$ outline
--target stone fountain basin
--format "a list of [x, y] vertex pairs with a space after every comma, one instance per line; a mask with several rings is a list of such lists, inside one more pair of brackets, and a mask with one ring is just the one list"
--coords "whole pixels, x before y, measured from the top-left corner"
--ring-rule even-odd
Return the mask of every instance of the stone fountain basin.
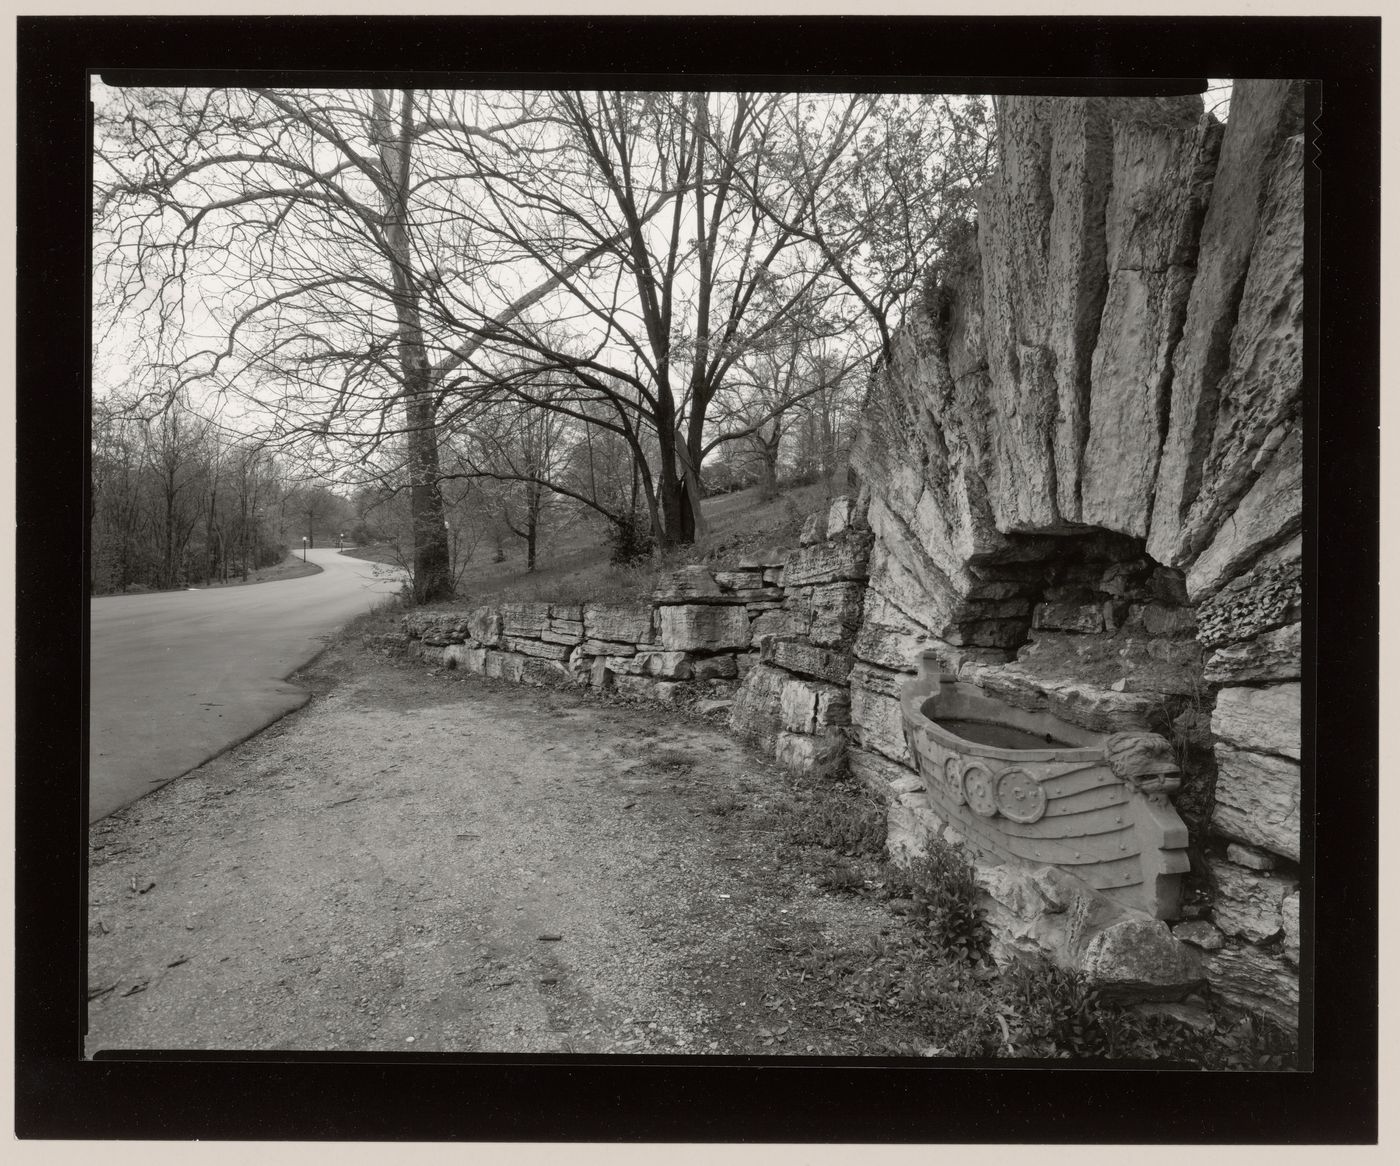
[[900, 695], [905, 739], [925, 786], [929, 805], [980, 863], [1023, 867], [1056, 866], [1120, 902], [1160, 919], [1174, 916], [1179, 899], [1179, 876], [1189, 869], [1186, 828], [1164, 796], [1148, 797], [1115, 774], [1106, 754], [1106, 736], [1065, 721], [1049, 712], [1015, 707], [983, 689], [939, 671], [935, 660], [925, 657], [919, 675], [906, 682]]

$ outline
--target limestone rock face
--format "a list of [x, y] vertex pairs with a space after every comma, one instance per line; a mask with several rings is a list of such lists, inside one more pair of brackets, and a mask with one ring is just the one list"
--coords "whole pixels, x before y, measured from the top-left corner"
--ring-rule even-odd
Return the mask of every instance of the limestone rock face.
[[[1301, 83], [1257, 80], [1236, 86], [1200, 240], [1199, 258], [1181, 341], [1176, 351], [1170, 415], [1154, 501], [1147, 551], [1159, 561], [1177, 567], [1195, 556], [1238, 504], [1261, 468], [1254, 463], [1270, 433], [1277, 425], [1297, 418], [1302, 305]], [[1290, 505], [1277, 514], [1285, 523], [1298, 508]]]
[[1257, 687], [1233, 687], [1222, 689], [1218, 695], [1212, 720], [1212, 730], [1222, 740], [1238, 748], [1278, 754], [1296, 759], [1300, 757], [1301, 688], [1297, 682]]
[[1229, 862], [1214, 861], [1209, 866], [1217, 888], [1214, 909], [1215, 924], [1225, 933], [1258, 943], [1273, 939], [1284, 929], [1283, 906], [1286, 897], [1297, 889], [1296, 880], [1250, 870]]
[[1228, 944], [1217, 951], [1206, 953], [1203, 958], [1206, 973], [1213, 990], [1231, 1002], [1268, 1016], [1283, 1027], [1296, 1031], [1298, 1027], [1298, 974], [1283, 961], [1265, 951], [1247, 944]]
[[1295, 623], [1259, 635], [1249, 640], [1225, 646], [1212, 653], [1206, 661], [1204, 678], [1207, 682], [1221, 684], [1238, 684], [1297, 679], [1302, 675], [1301, 642], [1301, 623]]
[[1221, 745], [1215, 749], [1218, 769], [1212, 825], [1225, 836], [1254, 844], [1297, 861], [1300, 856], [1300, 827], [1301, 777], [1298, 763], [1280, 756], [1243, 750]]

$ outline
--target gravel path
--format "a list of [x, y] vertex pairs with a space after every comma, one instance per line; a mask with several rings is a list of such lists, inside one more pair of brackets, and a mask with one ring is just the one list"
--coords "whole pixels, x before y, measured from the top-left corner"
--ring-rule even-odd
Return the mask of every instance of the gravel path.
[[784, 800], [785, 780], [718, 726], [640, 706], [563, 691], [535, 690], [423, 667], [342, 644], [299, 678], [317, 693], [311, 703], [255, 738], [92, 827], [89, 897], [89, 1053], [127, 1048], [554, 1052], [819, 1053], [892, 1052], [911, 1036], [854, 1020], [793, 969], [790, 956], [819, 944], [856, 946], [903, 924], [876, 901], [822, 892], [802, 870], [782, 862], [771, 811]]

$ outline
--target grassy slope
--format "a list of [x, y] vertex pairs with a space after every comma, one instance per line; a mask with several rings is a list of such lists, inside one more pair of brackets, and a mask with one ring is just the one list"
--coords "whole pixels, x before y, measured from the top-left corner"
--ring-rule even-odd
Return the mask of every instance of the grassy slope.
[[[795, 545], [806, 516], [824, 509], [844, 488], [844, 474], [829, 484], [822, 483], [789, 489], [770, 501], [761, 501], [756, 488], [704, 500], [702, 507], [711, 530], [693, 546], [676, 549], [637, 566], [624, 568], [611, 565], [604, 531], [600, 527], [581, 525], [559, 535], [541, 550], [534, 573], [525, 571], [523, 551], [514, 547], [503, 563], [491, 563], [489, 549], [481, 546], [465, 568], [458, 586], [458, 602], [515, 599], [565, 602], [626, 601], [647, 597], [659, 572], [702, 561], [728, 562], [749, 550], [771, 545]], [[383, 547], [368, 547], [349, 552], [357, 557], [393, 562], [392, 551]]]

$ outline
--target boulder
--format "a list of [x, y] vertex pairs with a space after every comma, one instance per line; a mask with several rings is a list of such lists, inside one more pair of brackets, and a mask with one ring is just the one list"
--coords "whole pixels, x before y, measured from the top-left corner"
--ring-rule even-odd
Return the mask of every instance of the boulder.
[[682, 604], [660, 607], [660, 642], [663, 647], [673, 650], [715, 652], [731, 649], [743, 649], [749, 646], [749, 619], [746, 611], [741, 607], [719, 605]]
[[1112, 922], [1091, 938], [1086, 946], [1081, 964], [1086, 977], [1106, 994], [1118, 998], [1180, 998], [1198, 986], [1205, 977], [1200, 953], [1195, 947], [1177, 940], [1162, 920], [1134, 917]]
[[1300, 768], [1296, 762], [1279, 756], [1238, 749], [1223, 744], [1216, 746], [1217, 775], [1214, 794], [1215, 802], [1212, 820], [1213, 827], [1227, 837], [1250, 843], [1298, 862], [1300, 856], [1301, 834], [1300, 809], [1301, 791]]
[[1299, 683], [1286, 683], [1260, 687], [1226, 687], [1218, 694], [1212, 719], [1212, 731], [1223, 741], [1240, 749], [1279, 754], [1296, 760], [1300, 758], [1301, 687]]

